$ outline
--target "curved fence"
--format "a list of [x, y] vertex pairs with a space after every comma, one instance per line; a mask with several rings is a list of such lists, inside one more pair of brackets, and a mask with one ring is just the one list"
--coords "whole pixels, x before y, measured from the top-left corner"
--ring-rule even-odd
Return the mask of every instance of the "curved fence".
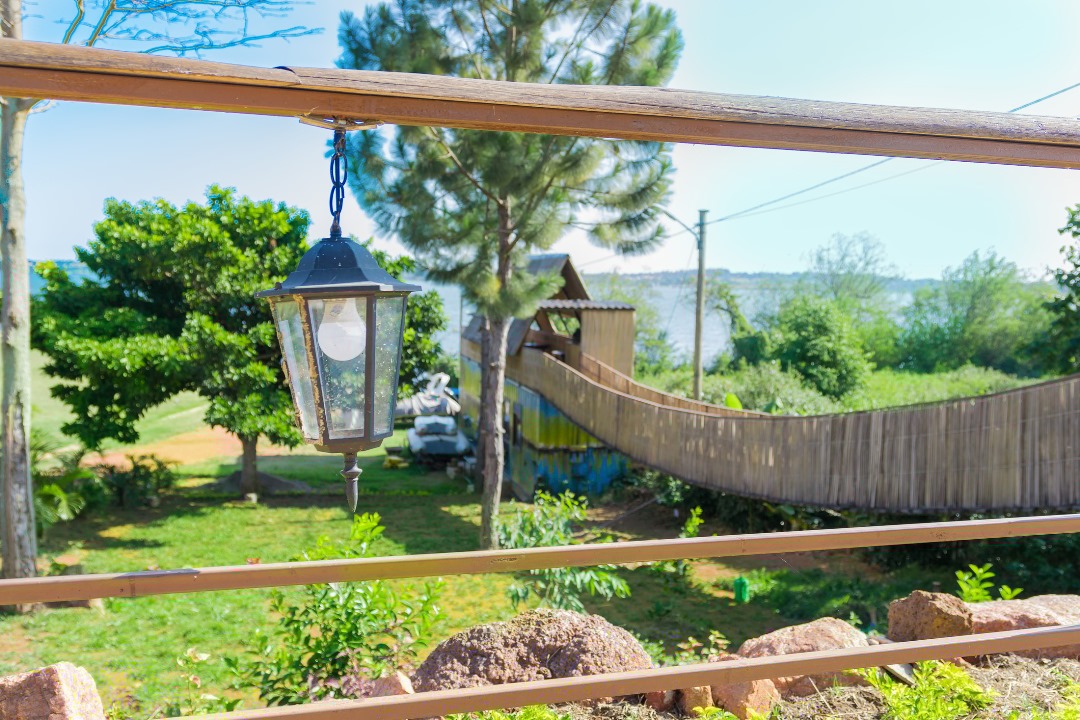
[[510, 370], [516, 380], [543, 394], [562, 412], [588, 432], [635, 461], [703, 487], [779, 502], [904, 513], [963, 511], [1013, 511], [1080, 507], [1080, 375], [990, 395], [874, 411], [818, 416], [774, 416], [745, 412], [674, 397], [641, 385], [585, 355], [578, 370], [538, 350], [527, 348]]

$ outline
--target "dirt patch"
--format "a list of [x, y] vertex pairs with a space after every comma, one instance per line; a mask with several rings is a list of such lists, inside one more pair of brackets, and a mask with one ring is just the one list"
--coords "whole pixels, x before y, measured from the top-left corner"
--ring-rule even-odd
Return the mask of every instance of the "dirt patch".
[[[128, 465], [127, 454], [150, 454], [182, 464], [190, 464], [225, 457], [239, 458], [242, 453], [242, 445], [237, 437], [221, 428], [203, 428], [198, 430], [177, 435], [161, 441], [118, 450], [109, 451], [103, 454], [89, 454], [84, 461], [88, 465], [105, 464], [123, 467]], [[285, 455], [290, 454], [290, 448], [261, 443], [258, 446], [258, 456]]]

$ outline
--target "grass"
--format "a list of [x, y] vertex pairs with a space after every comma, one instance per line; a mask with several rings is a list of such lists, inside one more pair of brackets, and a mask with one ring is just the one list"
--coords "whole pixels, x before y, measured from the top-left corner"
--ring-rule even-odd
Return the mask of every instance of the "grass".
[[[67, 660], [86, 667], [96, 679], [107, 704], [119, 701], [138, 704], [141, 715], [182, 694], [186, 686], [175, 660], [190, 647], [212, 655], [200, 671], [205, 691], [243, 697], [246, 708], [259, 706], [253, 691], [229, 689], [232, 679], [222, 659], [263, 646], [274, 619], [268, 614], [269, 589], [106, 600], [104, 611], [70, 608], [45, 610], [29, 616], [0, 616], [0, 675]], [[332, 480], [325, 483], [327, 493], [270, 498], [254, 506], [197, 489], [205, 468], [185, 468], [185, 487], [167, 496], [158, 509], [103, 511], [53, 528], [44, 546], [43, 560], [61, 553], [74, 556], [87, 572], [112, 572], [286, 561], [313, 544], [318, 536], [346, 537], [351, 519]], [[690, 634], [702, 640], [714, 629], [726, 634], [734, 643], [797, 621], [769, 603], [736, 604], [721, 578], [749, 573], [754, 561], [741, 559], [737, 564], [698, 562], [692, 582], [674, 582], [648, 567], [620, 570], [633, 588], [632, 599], [587, 603], [589, 609], [671, 651]], [[467, 491], [464, 481], [416, 468], [396, 471], [381, 470], [382, 454], [372, 453], [361, 459], [364, 482], [374, 483], [361, 498], [359, 511], [379, 512], [387, 529], [373, 550], [380, 555], [450, 552], [478, 549], [479, 497]], [[509, 617], [514, 613], [505, 591], [513, 579], [506, 575], [448, 576], [440, 605], [444, 613], [434, 632], [436, 642], [464, 628]], [[637, 513], [635, 524], [617, 535], [621, 539], [676, 536], [679, 524], [658, 508], [651, 518]], [[301, 475], [312, 481], [323, 476], [322, 457], [296, 456], [276, 459], [283, 463], [309, 464]], [[338, 470], [336, 461], [324, 468], [332, 476]], [[514, 512], [516, 503], [504, 503], [503, 512]]]
[[[142, 443], [156, 442], [179, 434], [204, 428], [203, 417], [208, 402], [194, 393], [184, 392], [149, 411], [136, 425]], [[47, 356], [36, 350], [31, 352], [31, 394], [32, 422], [35, 430], [63, 442], [76, 442], [75, 438], [65, 435], [61, 429], [63, 425], [74, 420], [74, 416], [67, 405], [52, 396], [50, 390], [58, 381], [46, 374], [44, 368], [48, 360]], [[115, 442], [106, 442], [103, 449], [114, 449], [122, 446]]]

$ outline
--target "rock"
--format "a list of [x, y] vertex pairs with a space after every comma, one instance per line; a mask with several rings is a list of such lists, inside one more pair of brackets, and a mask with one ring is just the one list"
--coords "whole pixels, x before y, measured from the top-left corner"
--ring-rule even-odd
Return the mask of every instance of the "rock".
[[[972, 616], [973, 633], [981, 633], [1080, 624], [1080, 595], [1042, 595], [1025, 599], [968, 603]], [[1028, 657], [1045, 658], [1069, 658], [1080, 659], [1080, 644], [1062, 647], [1019, 652], [1014, 654]]]
[[[808, 623], [784, 628], [744, 642], [737, 654], [741, 657], [750, 658], [793, 654], [826, 650], [869, 646], [865, 634], [844, 621], [834, 618], [824, 618]], [[857, 676], [841, 672], [816, 675], [776, 678], [773, 682], [782, 697], [801, 697], [813, 694], [819, 690], [834, 685], [866, 685], [865, 681]]]
[[969, 635], [973, 632], [972, 611], [968, 605], [954, 595], [935, 593], [916, 590], [907, 597], [893, 601], [888, 607], [888, 638], [893, 641], [901, 642], [955, 636]]
[[389, 676], [382, 677], [374, 681], [371, 692], [371, 697], [382, 697], [414, 694], [414, 689], [411, 680], [403, 673], [398, 671]]
[[104, 710], [93, 679], [87, 671], [68, 662], [63, 662], [26, 673], [0, 678], [0, 718], [18, 720], [105, 720]]
[[[715, 705], [731, 713], [741, 720], [747, 720], [752, 711], [760, 715], [768, 716], [775, 705], [782, 700], [773, 680], [766, 679], [717, 685], [711, 687], [712, 699]], [[723, 653], [709, 657], [709, 662], [724, 662], [740, 659], [736, 654]]]
[[646, 669], [652, 667], [650, 658], [633, 635], [600, 617], [559, 610], [535, 610], [524, 613], [509, 621], [478, 626], [457, 634], [441, 643], [418, 668], [413, 678], [414, 688], [419, 692]]
[[643, 697], [643, 703], [654, 711], [662, 713], [672, 712], [675, 708], [677, 697], [677, 692], [673, 690], [668, 690], [664, 691], [657, 691], [646, 693]]
[[695, 717], [694, 708], [708, 708], [713, 706], [713, 700], [710, 686], [703, 686], [684, 689], [678, 691], [678, 707], [681, 713], [689, 717]]

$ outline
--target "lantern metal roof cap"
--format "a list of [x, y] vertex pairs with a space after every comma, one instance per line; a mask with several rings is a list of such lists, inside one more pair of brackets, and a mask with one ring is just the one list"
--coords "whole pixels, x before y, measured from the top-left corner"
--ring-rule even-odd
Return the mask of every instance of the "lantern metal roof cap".
[[256, 293], [256, 297], [270, 297], [288, 295], [376, 292], [401, 292], [408, 293], [422, 290], [420, 286], [399, 281], [382, 269], [365, 247], [345, 237], [329, 237], [322, 239], [304, 254], [297, 267], [283, 282], [277, 284], [274, 288]]

